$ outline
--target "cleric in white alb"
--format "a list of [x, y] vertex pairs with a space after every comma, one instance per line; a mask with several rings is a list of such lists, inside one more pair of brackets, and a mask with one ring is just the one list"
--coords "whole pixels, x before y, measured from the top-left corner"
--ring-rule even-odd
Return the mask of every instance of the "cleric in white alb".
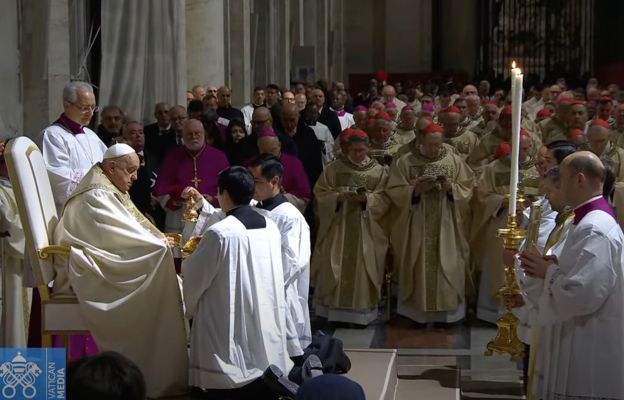
[[63, 91], [63, 103], [64, 111], [54, 123], [43, 130], [38, 142], [48, 173], [56, 207], [59, 215], [65, 201], [76, 187], [82, 178], [95, 163], [102, 161], [103, 154], [106, 149], [105, 145], [93, 131], [86, 127], [97, 109], [93, 89], [87, 82], [74, 81], [67, 84]]
[[601, 160], [592, 153], [582, 151], [568, 156], [562, 161], [560, 169], [560, 183], [565, 203], [574, 209], [574, 220], [558, 257], [525, 252], [521, 256], [522, 267], [529, 276], [544, 279], [544, 284], [537, 306], [537, 323], [545, 327], [540, 343], [540, 362], [536, 398], [561, 399], [624, 399], [624, 269], [624, 235], [602, 193], [606, 172]]
[[218, 179], [218, 201], [227, 216], [207, 229], [193, 254], [183, 262], [184, 294], [187, 316], [193, 319], [191, 334], [190, 385], [206, 389], [232, 389], [249, 387], [271, 363], [287, 374], [293, 365], [287, 353], [285, 324], [286, 312], [280, 236], [278, 228], [271, 220], [260, 215], [249, 206], [253, 193], [253, 178], [245, 168], [235, 166], [220, 172]]

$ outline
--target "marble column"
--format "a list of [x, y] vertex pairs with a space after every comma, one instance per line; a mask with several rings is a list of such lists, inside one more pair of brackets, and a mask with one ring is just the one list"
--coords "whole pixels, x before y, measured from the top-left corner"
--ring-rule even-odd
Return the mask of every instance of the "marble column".
[[249, 101], [251, 93], [251, 78], [252, 74], [251, 67], [251, 51], [250, 22], [251, 8], [250, 0], [226, 0], [225, 34], [226, 38], [225, 44], [226, 48], [225, 67], [225, 83], [231, 88], [232, 94], [232, 104], [237, 107], [240, 107]]
[[431, 64], [431, 0], [385, 0], [385, 69], [391, 73], [411, 73], [430, 70]]
[[187, 83], [188, 89], [197, 84], [219, 86], [224, 85], [226, 68], [225, 53], [225, 41], [224, 28], [226, 11], [224, 0], [186, 0], [186, 45]]
[[5, 16], [4, 23], [0, 24], [0, 46], [3, 50], [3, 55], [0, 59], [0, 86], [2, 89], [2, 96], [0, 96], [0, 138], [6, 138], [18, 135], [23, 132], [22, 104], [22, 97], [20, 65], [19, 33], [18, 14], [19, 10], [15, 1], [10, 1], [5, 4], [3, 12]]
[[442, 29], [441, 62], [441, 69], [448, 71], [457, 71], [464, 72], [470, 77], [475, 73], [477, 64], [477, 0], [451, 1], [446, 0], [441, 2], [441, 23]]
[[69, 8], [67, 0], [56, 0], [53, 7], [49, 2], [42, 2], [38, 0], [22, 0], [22, 7], [23, 13], [20, 27], [22, 38], [20, 53], [20, 63], [22, 67], [22, 84], [24, 119], [23, 130], [26, 135], [36, 138], [41, 130], [57, 117], [63, 111], [62, 90], [64, 86], [70, 79], [70, 33]]

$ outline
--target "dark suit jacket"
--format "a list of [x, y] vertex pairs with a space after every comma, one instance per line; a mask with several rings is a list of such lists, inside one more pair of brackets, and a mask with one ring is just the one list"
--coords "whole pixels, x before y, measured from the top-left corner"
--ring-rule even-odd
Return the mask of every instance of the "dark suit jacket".
[[328, 127], [331, 132], [333, 137], [336, 138], [341, 132], [341, 125], [337, 115], [334, 111], [331, 110], [329, 106], [325, 104], [322, 110], [318, 121], [328, 126]]
[[130, 188], [129, 193], [132, 200], [136, 207], [144, 214], [151, 216], [154, 221], [157, 228], [164, 229], [164, 220], [165, 214], [160, 205], [152, 206], [151, 195], [157, 176], [156, 172], [159, 166], [156, 158], [149, 150], [145, 149], [143, 155], [139, 155], [141, 163], [137, 175], [137, 179]]
[[168, 151], [176, 147], [176, 136], [175, 131], [171, 128], [165, 132], [161, 132], [157, 123], [155, 123], [144, 126], [145, 142], [145, 149], [151, 153], [155, 159], [156, 165], [155, 172], [157, 170]]
[[284, 133], [277, 134], [282, 142], [282, 148], [284, 152], [288, 152], [284, 148], [284, 143], [292, 142], [295, 146], [296, 151], [296, 155], [302, 163], [312, 189], [323, 170], [322, 159], [323, 144], [317, 138], [312, 128], [306, 126], [301, 119], [296, 132], [292, 137]]

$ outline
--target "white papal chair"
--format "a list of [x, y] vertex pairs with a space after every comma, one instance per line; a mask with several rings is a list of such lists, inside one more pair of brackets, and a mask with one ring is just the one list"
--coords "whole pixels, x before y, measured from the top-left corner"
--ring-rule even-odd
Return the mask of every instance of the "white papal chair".
[[19, 137], [9, 141], [5, 150], [5, 157], [10, 179], [13, 187], [26, 242], [26, 249], [41, 298], [41, 323], [42, 347], [52, 347], [52, 335], [61, 336], [64, 347], [68, 350], [68, 336], [72, 334], [89, 333], [88, 329], [76, 298], [71, 296], [56, 296], [50, 292], [48, 285], [55, 277], [54, 262], [55, 256], [69, 254], [69, 247], [53, 245], [53, 234], [59, 219], [56, 210], [48, 175], [41, 152], [34, 142], [26, 137]]

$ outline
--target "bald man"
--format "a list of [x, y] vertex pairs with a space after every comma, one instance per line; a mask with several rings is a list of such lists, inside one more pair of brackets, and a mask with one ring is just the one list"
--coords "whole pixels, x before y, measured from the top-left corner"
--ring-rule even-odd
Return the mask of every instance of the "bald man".
[[574, 220], [562, 249], [558, 257], [544, 256], [535, 252], [523, 252], [520, 257], [522, 267], [527, 274], [543, 281], [543, 289], [529, 300], [535, 303], [538, 323], [544, 326], [541, 343], [545, 345], [538, 353], [536, 381], [532, 388], [534, 398], [553, 398], [624, 399], [624, 364], [622, 360], [624, 356], [624, 269], [624, 236], [612, 210], [602, 195], [606, 172], [605, 167], [597, 156], [590, 152], [582, 151], [567, 156], [562, 162], [560, 168], [560, 182], [563, 200], [575, 213]]
[[303, 214], [311, 198], [312, 190], [302, 163], [297, 157], [287, 154], [281, 151], [281, 144], [277, 136], [273, 130], [269, 128], [258, 133], [257, 139], [257, 143], [259, 154], [270, 154], [276, 157], [280, 162], [284, 169], [282, 180], [282, 186], [284, 194], [290, 203], [291, 203]]
[[402, 101], [396, 97], [396, 91], [394, 87], [390, 85], [387, 85], [383, 87], [381, 94], [383, 99], [383, 103], [385, 104], [392, 103], [396, 104], [397, 112], [400, 113], [402, 109], [406, 104]]
[[[298, 110], [296, 105], [291, 103], [286, 103], [282, 106], [280, 118], [283, 131], [280, 137], [284, 145], [288, 140], [292, 142], [295, 148], [295, 154], [303, 164], [310, 186], [310, 191], [323, 170], [324, 162], [333, 158], [333, 139], [330, 130], [325, 126], [325, 136], [320, 136], [315, 129], [302, 121], [303, 117]], [[313, 108], [312, 116], [309, 118], [318, 118], [318, 109], [313, 102], [308, 106]], [[324, 142], [330, 147], [329, 154], [325, 151]], [[311, 114], [303, 112], [307, 115]]]

